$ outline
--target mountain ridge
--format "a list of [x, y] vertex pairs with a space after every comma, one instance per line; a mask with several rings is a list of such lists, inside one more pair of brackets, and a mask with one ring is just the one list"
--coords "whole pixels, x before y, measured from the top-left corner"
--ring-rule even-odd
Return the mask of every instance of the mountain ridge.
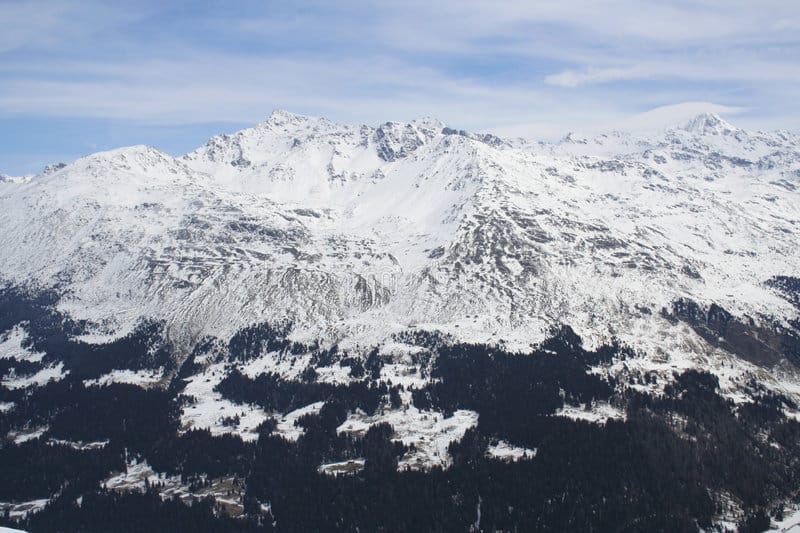
[[[2, 242], [14, 251], [0, 266], [6, 277], [68, 287], [64, 310], [99, 309], [88, 321], [100, 324], [106, 315], [116, 317], [122, 334], [144, 316], [175, 322], [189, 310], [207, 318], [175, 336], [189, 340], [208, 328], [223, 336], [233, 333], [199, 303], [220, 300], [211, 287], [232, 287], [234, 304], [217, 301], [227, 314], [241, 317], [237, 327], [265, 319], [271, 311], [305, 326], [305, 335], [342, 343], [355, 331], [377, 330], [370, 342], [411, 324], [445, 325], [448, 332], [484, 342], [495, 336], [525, 347], [559, 322], [573, 322], [590, 343], [608, 341], [623, 324], [595, 325], [589, 307], [610, 310], [619, 297], [657, 313], [679, 297], [720, 304], [740, 316], [789, 316], [789, 304], [763, 284], [771, 275], [796, 275], [798, 258], [789, 249], [799, 215], [780, 194], [796, 194], [798, 137], [735, 130], [716, 115], [699, 115], [684, 128], [674, 128], [652, 139], [614, 134], [550, 144], [490, 139], [450, 129], [434, 119], [370, 126], [349, 126], [278, 110], [262, 123], [230, 135], [215, 136], [198, 149], [176, 158], [142, 145], [89, 155], [46, 174], [49, 186], [39, 177], [1, 193], [0, 202], [33, 201], [54, 227], [47, 229], [12, 207], [3, 227], [22, 229], [4, 232]], [[61, 252], [61, 260], [23, 243], [32, 241], [36, 238], [53, 239], [47, 249]], [[767, 259], [762, 280], [752, 268], [752, 252]], [[103, 287], [125, 288], [133, 299], [111, 297]], [[256, 306], [243, 295], [262, 290], [268, 295]], [[304, 290], [310, 290], [313, 311], [300, 309]], [[695, 230], [661, 204], [692, 218]], [[581, 289], [579, 280], [598, 279], [597, 286]], [[757, 244], [766, 235], [777, 239], [771, 247]], [[744, 300], [724, 289], [733, 281]], [[789, 217], [775, 217], [776, 203]]]
[[[490, 530], [539, 523], [550, 529], [592, 529], [601, 515], [610, 529], [650, 523], [655, 530], [725, 530], [729, 524], [767, 523], [795, 501], [800, 428], [800, 260], [796, 243], [800, 224], [800, 143], [794, 134], [736, 131], [710, 115], [652, 137], [619, 132], [588, 138], [572, 135], [553, 145], [455, 130], [432, 120], [353, 127], [276, 111], [267, 121], [237, 133], [217, 136], [193, 152], [177, 158], [143, 145], [102, 152], [50, 168], [27, 182], [0, 184], [0, 402], [4, 468], [13, 474], [0, 508], [27, 528], [93, 519], [99, 509], [136, 506], [136, 491], [151, 499], [155, 517], [179, 511], [245, 523], [311, 531], [350, 521], [370, 530], [375, 495], [399, 495], [386, 509], [410, 508], [417, 530], [419, 505], [403, 496], [431, 493], [428, 530], [445, 523]], [[311, 498], [326, 518], [304, 512]], [[50, 464], [69, 467], [54, 477]]]

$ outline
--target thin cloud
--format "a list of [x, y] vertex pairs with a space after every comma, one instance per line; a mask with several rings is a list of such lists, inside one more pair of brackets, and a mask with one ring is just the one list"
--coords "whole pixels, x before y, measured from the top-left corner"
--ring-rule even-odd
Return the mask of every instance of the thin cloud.
[[590, 67], [578, 70], [568, 69], [544, 76], [544, 82], [549, 85], [571, 88], [622, 81], [639, 80], [665, 80], [672, 79], [689, 81], [748, 82], [755, 84], [782, 82], [800, 84], [800, 69], [794, 68], [794, 62], [781, 62], [743, 55], [733, 58], [715, 58], [707, 56], [702, 60], [696, 57], [694, 61], [684, 58], [632, 65], [624, 67], [600, 68]]
[[[342, 121], [371, 123], [433, 115], [459, 128], [525, 131], [549, 137], [577, 128], [594, 129], [619, 123], [658, 107], [703, 101], [727, 109], [747, 108], [739, 117], [757, 127], [796, 128], [800, 118], [797, 26], [800, 4], [785, 1], [699, 0], [695, 2], [624, 0], [459, 1], [390, 3], [374, 0], [331, 2], [308, 0], [297, 3], [237, 3], [222, 11], [211, 5], [180, 0], [168, 4], [147, 0], [131, 4], [45, 0], [36, 3], [8, 2], [0, 5], [4, 31], [0, 38], [0, 119], [13, 126], [14, 121], [58, 119], [129, 121], [138, 127], [220, 123], [255, 124], [277, 106]], [[8, 142], [8, 152], [26, 149]]]
[[588, 84], [604, 83], [608, 82], [642, 77], [645, 73], [637, 72], [637, 69], [609, 68], [590, 68], [583, 71], [578, 71], [570, 69], [558, 73], [545, 76], [544, 81], [550, 85], [572, 88]]

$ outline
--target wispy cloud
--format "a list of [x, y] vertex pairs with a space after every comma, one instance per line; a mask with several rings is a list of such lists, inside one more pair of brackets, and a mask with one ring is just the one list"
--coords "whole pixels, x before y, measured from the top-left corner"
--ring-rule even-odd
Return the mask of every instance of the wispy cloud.
[[643, 72], [639, 69], [633, 68], [588, 68], [581, 71], [568, 69], [558, 73], [545, 76], [544, 80], [546, 84], [572, 88], [588, 84], [601, 83], [620, 80], [640, 78], [644, 76]]
[[795, 63], [790, 61], [783, 62], [751, 57], [744, 53], [736, 58], [716, 58], [709, 54], [705, 54], [704, 61], [682, 58], [653, 62], [634, 63], [629, 66], [601, 68], [590, 67], [579, 70], [569, 69], [545, 76], [544, 82], [550, 85], [571, 88], [587, 85], [634, 80], [676, 80], [690, 82], [701, 81], [751, 83], [757, 84], [770, 83], [787, 83], [800, 84], [800, 69], [795, 68]]
[[[408, 1], [399, 4], [374, 0], [280, 2], [253, 0], [236, 3], [144, 0], [134, 3], [46, 0], [34, 3], [11, 0], [0, 5], [0, 121], [79, 119], [127, 121], [158, 127], [223, 122], [248, 124], [261, 119], [277, 106], [340, 120], [363, 122], [434, 115], [461, 127], [545, 132], [615, 124], [658, 107], [700, 101], [723, 110], [748, 109], [740, 116], [751, 123], [792, 128], [800, 121], [800, 72], [796, 67], [800, 44], [797, 38], [800, 4], [785, 1], [703, 0], [692, 1], [602, 0]], [[83, 146], [96, 141], [81, 139]]]

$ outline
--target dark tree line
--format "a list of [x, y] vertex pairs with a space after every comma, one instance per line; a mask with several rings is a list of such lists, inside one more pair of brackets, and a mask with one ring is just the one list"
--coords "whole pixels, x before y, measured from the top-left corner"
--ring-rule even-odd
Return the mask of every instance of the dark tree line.
[[[348, 365], [359, 380], [346, 386], [318, 383], [311, 372], [298, 382], [267, 373], [252, 380], [232, 368], [217, 390], [231, 401], [256, 404], [275, 412], [286, 412], [319, 401], [326, 402], [319, 413], [299, 419], [304, 433], [293, 443], [273, 434], [274, 420], [261, 425], [257, 442], [245, 443], [238, 436], [212, 436], [208, 430], [179, 431], [182, 382], [201, 369], [194, 358], [221, 346], [213, 339], [199, 345], [167, 389], [146, 390], [130, 385], [86, 387], [81, 380], [113, 368], [146, 368], [172, 359], [172, 354], [152, 350], [161, 333], [152, 323], [124, 340], [92, 347], [68, 340], [82, 328], [49, 309], [54, 300], [46, 295], [34, 297], [0, 290], [0, 332], [26, 319], [33, 348], [46, 351], [45, 362], [63, 360], [71, 373], [61, 381], [41, 387], [13, 391], [0, 387], [0, 401], [14, 401], [14, 409], [0, 413], [0, 431], [41, 425], [48, 428], [42, 437], [17, 446], [5, 440], [0, 445], [1, 501], [53, 497], [51, 504], [19, 525], [31, 531], [271, 531], [310, 531], [467, 531], [474, 525], [485, 531], [696, 531], [708, 528], [721, 507], [716, 494], [727, 493], [745, 508], [742, 531], [762, 531], [782, 501], [793, 496], [800, 482], [800, 423], [785, 416], [784, 409], [798, 407], [789, 399], [751, 383], [752, 402], [735, 405], [721, 396], [717, 379], [707, 372], [689, 371], [676, 375], [660, 397], [637, 392], [614, 393], [614, 385], [587, 371], [593, 365], [635, 355], [617, 343], [587, 352], [571, 328], [560, 328], [532, 354], [520, 356], [486, 345], [457, 345], [438, 335], [418, 331], [397, 337], [427, 348], [414, 359], [421, 371], [430, 372], [434, 382], [412, 394], [416, 407], [445, 411], [472, 409], [479, 413], [479, 424], [449, 448], [454, 463], [448, 470], [397, 471], [398, 460], [409, 450], [394, 440], [393, 427], [379, 423], [361, 435], [339, 434], [336, 430], [356, 408], [372, 414], [387, 403], [399, 407], [399, 389], [379, 383], [382, 361], [378, 351], [356, 355], [287, 343], [281, 327], [253, 326], [221, 349], [244, 361], [266, 351], [311, 353], [315, 365]], [[157, 470], [194, 479], [232, 475], [245, 481], [245, 518], [232, 519], [215, 512], [211, 499], [192, 504], [161, 500], [152, 486], [147, 493], [122, 495], [103, 491], [101, 481], [123, 468], [125, 455], [147, 461]], [[553, 416], [559, 406], [610, 400], [625, 411], [626, 419], [596, 424]], [[486, 457], [487, 444], [499, 438], [537, 450], [534, 457], [511, 463]], [[318, 472], [320, 464], [364, 458], [364, 469], [334, 477]], [[47, 441], [52, 438], [83, 442], [108, 440], [107, 446], [89, 451]]]
[[70, 533], [74, 532], [93, 533], [117, 532], [125, 533], [189, 531], [203, 533], [243, 533], [272, 531], [271, 524], [251, 519], [235, 519], [215, 514], [212, 499], [200, 500], [189, 506], [176, 499], [163, 501], [155, 492], [119, 494], [111, 492], [99, 491], [85, 494], [80, 505], [74, 499], [58, 498], [43, 511], [31, 516], [20, 525], [32, 532]]
[[[588, 372], [590, 362], [596, 362], [600, 355], [582, 350], [580, 340], [571, 330], [565, 329], [544, 344], [541, 351], [525, 356], [506, 353], [499, 349], [480, 345], [457, 345], [440, 347], [430, 375], [435, 381], [424, 388], [413, 392], [413, 403], [421, 408], [442, 410], [448, 414], [460, 408], [478, 411], [482, 430], [488, 434], [533, 446], [540, 440], [543, 426], [550, 423], [542, 418], [553, 413], [567, 402], [573, 404], [609, 399], [613, 392], [613, 385]], [[600, 356], [609, 357], [606, 350]]]
[[384, 395], [388, 393], [388, 387], [384, 384], [375, 384], [365, 381], [354, 382], [347, 385], [336, 385], [328, 383], [318, 383], [311, 381], [295, 381], [287, 380], [274, 373], [265, 373], [251, 379], [233, 368], [215, 389], [226, 398], [238, 403], [246, 403], [258, 405], [267, 410], [285, 413], [312, 403], [334, 399], [346, 405], [352, 410], [359, 408], [368, 413], [374, 413], [379, 406]]
[[105, 479], [110, 471], [124, 469], [124, 463], [120, 454], [111, 449], [79, 450], [67, 445], [48, 444], [41, 439], [35, 439], [18, 445], [8, 443], [0, 449], [0, 471], [2, 475], [0, 486], [0, 501], [22, 501], [42, 498], [63, 491], [73, 496], [98, 489], [101, 479]]
[[90, 344], [78, 341], [75, 337], [86, 332], [86, 324], [73, 321], [56, 310], [57, 295], [52, 292], [33, 293], [16, 288], [0, 288], [0, 333], [6, 332], [16, 324], [25, 323], [28, 336], [25, 344], [34, 351], [46, 353], [41, 364], [63, 363], [74, 379], [87, 379], [96, 378], [115, 369], [140, 369], [172, 368], [174, 360], [163, 337], [163, 324], [146, 320], [125, 337], [104, 344]]

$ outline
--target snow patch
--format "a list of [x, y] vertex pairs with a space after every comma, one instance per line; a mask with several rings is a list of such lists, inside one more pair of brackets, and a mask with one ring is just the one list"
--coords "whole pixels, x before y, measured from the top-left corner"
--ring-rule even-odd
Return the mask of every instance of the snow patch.
[[77, 450], [92, 450], [101, 449], [108, 445], [109, 441], [108, 440], [96, 441], [85, 443], [81, 441], [72, 441], [52, 438], [48, 440], [48, 444], [67, 446], [71, 447]]
[[[6, 527], [0, 526], [0, 533], [26, 533], [25, 531], [17, 529], [14, 529]], [[2, 508], [2, 504], [0, 504], [0, 509]]]
[[12, 372], [1, 381], [4, 387], [11, 389], [19, 389], [31, 386], [41, 386], [46, 384], [51, 381], [59, 381], [65, 377], [69, 372], [64, 370], [63, 362], [59, 362], [58, 364], [44, 368], [29, 376], [22, 376], [18, 377]]
[[120, 383], [137, 385], [143, 387], [151, 386], [162, 380], [163, 376], [163, 369], [151, 370], [137, 370], [137, 371], [126, 369], [123, 370], [117, 369], [96, 379], [84, 380], [84, 385], [89, 386], [103, 386], [115, 383]]
[[319, 413], [325, 403], [324, 401], [319, 401], [290, 412], [278, 419], [276, 428], [274, 434], [278, 435], [287, 440], [292, 442], [296, 442], [304, 432], [303, 428], [295, 424], [302, 417], [308, 415], [314, 415]]
[[600, 424], [604, 424], [611, 420], [625, 420], [626, 416], [624, 412], [617, 408], [605, 402], [600, 402], [591, 405], [585, 404], [577, 406], [564, 405], [563, 407], [556, 411], [555, 416], [560, 416], [569, 418], [575, 420], [581, 420]]
[[447, 468], [451, 463], [448, 447], [451, 443], [462, 439], [467, 430], [478, 425], [478, 413], [467, 410], [456, 410], [451, 417], [446, 417], [441, 413], [430, 411], [421, 411], [412, 405], [404, 408], [370, 416], [360, 412], [351, 414], [345, 422], [337, 428], [337, 432], [342, 433], [365, 434], [372, 425], [387, 423], [393, 427], [394, 433], [391, 440], [401, 442], [405, 445], [413, 448], [399, 459], [398, 469], [424, 470], [437, 466]]
[[[9, 512], [9, 518], [12, 520], [20, 520], [25, 518], [30, 514], [32, 514], [42, 510], [50, 501], [49, 499], [37, 499], [23, 502], [0, 502], [0, 513]], [[0, 533], [9, 532], [19, 532], [22, 530], [0, 527]], [[21, 533], [25, 533], [23, 530]]]
[[9, 431], [7, 438], [11, 440], [16, 444], [21, 444], [25, 442], [39, 438], [48, 430], [48, 426], [43, 426], [22, 430], [15, 430]]
[[269, 352], [238, 367], [242, 374], [252, 379], [256, 378], [260, 375], [266, 373], [274, 373], [285, 379], [299, 379], [301, 373], [309, 364], [311, 360], [311, 354], [294, 355], [281, 354], [277, 352]]
[[766, 533], [796, 533], [800, 532], [800, 509], [794, 509], [784, 513], [784, 517], [781, 521], [773, 520], [772, 528]]
[[486, 456], [496, 459], [512, 462], [522, 460], [532, 459], [537, 455], [537, 450], [516, 446], [505, 441], [501, 440], [488, 446], [486, 452]]
[[[257, 427], [269, 417], [259, 406], [236, 404], [222, 397], [214, 388], [226, 376], [225, 365], [220, 363], [208, 367], [201, 372], [192, 376], [181, 394], [194, 398], [194, 402], [183, 407], [181, 413], [181, 424], [184, 429], [199, 428], [208, 428], [213, 435], [219, 435], [229, 433], [238, 434], [244, 441], [255, 441], [258, 437]], [[238, 416], [238, 425], [230, 422]]]
[[25, 324], [17, 324], [10, 330], [0, 336], [0, 359], [7, 359], [11, 358], [31, 362], [39, 362], [45, 354], [41, 352], [35, 352], [30, 349], [23, 346], [28, 338], [28, 334], [25, 328]]
[[317, 469], [321, 473], [335, 476], [355, 473], [363, 470], [365, 463], [365, 459], [360, 458], [345, 461], [323, 464]]
[[162, 500], [178, 498], [186, 504], [209, 496], [213, 496], [219, 509], [223, 510], [227, 514], [234, 517], [239, 516], [243, 513], [243, 499], [244, 485], [243, 481], [232, 476], [217, 478], [199, 477], [204, 483], [195, 485], [181, 482], [181, 476], [157, 472], [150, 467], [146, 461], [137, 461], [132, 459], [126, 463], [126, 470], [101, 482], [100, 487], [119, 492], [145, 492], [148, 487], [155, 487]]

